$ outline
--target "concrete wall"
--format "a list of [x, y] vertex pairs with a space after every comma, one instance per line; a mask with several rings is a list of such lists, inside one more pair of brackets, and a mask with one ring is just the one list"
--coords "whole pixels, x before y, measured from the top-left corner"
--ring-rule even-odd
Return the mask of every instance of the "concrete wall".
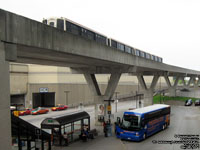
[[[92, 94], [89, 89], [87, 84], [71, 84], [67, 83], [69, 84], [29, 84], [29, 91], [27, 95], [26, 106], [31, 108], [32, 106], [32, 93], [39, 93], [39, 88], [43, 87], [48, 88], [48, 92], [55, 92], [55, 103], [58, 104], [66, 104], [66, 100], [70, 106], [78, 105], [80, 103], [88, 104], [93, 103], [94, 99], [93, 95]], [[117, 95], [127, 95], [133, 93], [137, 90], [138, 86], [136, 85], [127, 85], [121, 84], [123, 85], [118, 85], [117, 89], [115, 90], [120, 93]], [[100, 84], [100, 90], [104, 93], [107, 86], [106, 84]], [[66, 92], [64, 91], [69, 91], [68, 96], [67, 98], [66, 96]]]
[[[38, 93], [40, 88], [48, 88], [49, 93], [50, 92], [55, 92], [55, 103], [57, 104], [59, 103], [66, 104], [66, 100], [70, 105], [76, 105], [80, 103], [81, 102], [86, 104], [91, 103], [93, 102], [94, 98], [90, 90], [89, 89], [85, 79], [83, 75], [81, 74], [71, 74], [70, 68], [64, 67], [43, 66], [39, 65], [28, 65], [29, 67], [28, 82], [29, 84], [28, 89], [28, 93], [26, 97], [26, 106], [28, 107], [32, 107], [32, 93]], [[129, 95], [133, 93], [135, 94], [137, 90], [138, 91], [142, 91], [142, 90], [139, 84], [138, 86], [138, 81], [136, 76], [133, 76], [129, 74], [123, 74], [120, 79], [118, 86], [116, 90], [116, 91], [120, 93], [117, 95]], [[96, 77], [98, 83], [100, 87], [101, 93], [104, 94], [107, 84], [109, 80], [110, 76], [109, 74], [97, 74]], [[167, 87], [164, 78], [161, 77], [158, 82], [156, 88], [157, 89]], [[149, 76], [145, 76], [144, 78], [147, 85], [149, 87], [153, 77]], [[66, 99], [66, 92], [64, 91], [70, 91], [68, 94], [68, 100], [67, 100]]]
[[11, 63], [10, 66], [10, 94], [12, 95], [25, 94], [27, 93], [28, 77], [28, 65], [20, 64], [15, 64]]

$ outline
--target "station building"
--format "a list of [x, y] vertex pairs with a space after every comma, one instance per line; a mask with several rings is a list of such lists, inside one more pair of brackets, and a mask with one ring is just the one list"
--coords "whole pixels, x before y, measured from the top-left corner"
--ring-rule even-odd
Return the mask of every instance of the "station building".
[[[10, 63], [10, 84], [11, 104], [22, 104], [28, 108], [33, 108], [41, 106], [42, 107], [51, 107], [57, 104], [65, 104], [70, 106], [77, 106], [81, 103], [84, 105], [93, 104], [94, 100], [93, 96], [89, 89], [85, 79], [82, 74], [71, 74], [70, 68], [64, 67], [47, 66], [28, 64], [22, 64]], [[116, 90], [117, 95], [116, 93], [113, 98], [120, 97], [127, 97], [141, 91], [141, 87], [138, 83], [137, 77], [127, 74], [123, 74], [121, 77]], [[108, 83], [110, 75], [106, 74], [98, 74], [96, 76], [101, 92], [104, 93]], [[158, 82], [156, 88], [159, 89], [166, 87], [165, 79], [161, 77]], [[144, 77], [148, 87], [152, 81], [152, 77]]]

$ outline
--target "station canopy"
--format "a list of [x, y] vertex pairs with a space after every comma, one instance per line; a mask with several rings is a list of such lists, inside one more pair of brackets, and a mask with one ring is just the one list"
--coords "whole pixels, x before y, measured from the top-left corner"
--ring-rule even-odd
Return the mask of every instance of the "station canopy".
[[47, 118], [43, 120], [41, 124], [41, 128], [50, 129], [55, 128], [59, 128], [60, 126], [64, 125], [80, 120], [88, 118], [90, 118], [89, 114], [87, 112], [83, 111], [78, 111], [76, 112], [70, 113], [53, 117], [51, 118]]

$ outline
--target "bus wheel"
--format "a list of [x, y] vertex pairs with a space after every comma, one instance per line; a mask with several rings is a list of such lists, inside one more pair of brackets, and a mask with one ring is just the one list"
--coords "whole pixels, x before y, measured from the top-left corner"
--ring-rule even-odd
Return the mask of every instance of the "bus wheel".
[[163, 124], [162, 129], [164, 130], [166, 126], [167, 125]]
[[144, 133], [143, 136], [143, 140], [147, 139], [146, 138], [146, 133]]

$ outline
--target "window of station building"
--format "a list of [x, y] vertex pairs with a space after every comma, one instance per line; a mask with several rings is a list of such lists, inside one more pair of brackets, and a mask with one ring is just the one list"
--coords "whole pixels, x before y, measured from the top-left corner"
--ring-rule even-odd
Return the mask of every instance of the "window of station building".
[[49, 25], [53, 27], [54, 27], [54, 22], [50, 22]]
[[125, 52], [130, 53], [131, 53], [131, 47], [127, 46], [125, 46]]
[[57, 19], [57, 28], [63, 30], [64, 30], [64, 20], [62, 19]]

